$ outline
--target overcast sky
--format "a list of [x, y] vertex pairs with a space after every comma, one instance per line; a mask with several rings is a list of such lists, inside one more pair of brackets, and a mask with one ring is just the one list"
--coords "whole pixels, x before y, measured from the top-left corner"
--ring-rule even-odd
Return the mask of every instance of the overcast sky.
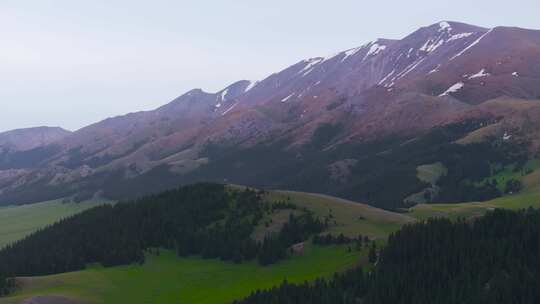
[[376, 38], [400, 38], [420, 27], [444, 20], [460, 21], [487, 27], [503, 25], [540, 29], [540, 0], [476, 0], [430, 1], [426, 0], [390, 1], [344, 0], [276, 0], [270, 1], [248, 0], [141, 1], [89, 0], [0, 0], [0, 130], [46, 125], [59, 126], [73, 130], [108, 117], [157, 107], [193, 88], [216, 91], [239, 79], [261, 79], [304, 58], [321, 56], [361, 45]]

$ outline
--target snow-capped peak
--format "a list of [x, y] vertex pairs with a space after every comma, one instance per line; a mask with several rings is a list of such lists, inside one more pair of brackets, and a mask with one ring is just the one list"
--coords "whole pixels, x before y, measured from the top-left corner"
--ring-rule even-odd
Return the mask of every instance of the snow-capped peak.
[[260, 81], [249, 81], [249, 85], [245, 88], [244, 92], [247, 92], [254, 88], [259, 82]]
[[322, 63], [333, 59], [343, 54], [345, 52], [336, 52], [338, 53], [334, 53], [328, 56], [323, 57], [323, 60], [320, 62]]
[[315, 57], [317, 58], [312, 58], [302, 61], [307, 64], [298, 72], [298, 74], [302, 74], [302, 76], [305, 76], [311, 72], [315, 66], [324, 61], [324, 58], [320, 57]]
[[352, 56], [360, 51], [364, 47], [358, 47], [356, 48], [350, 49], [344, 52], [344, 56], [341, 61], [343, 62], [344, 61], [349, 57]]
[[452, 29], [451, 25], [446, 21], [441, 21], [439, 24], [439, 32], [441, 32], [445, 31], [450, 32]]
[[374, 56], [378, 54], [386, 49], [386, 45], [381, 44], [377, 43], [380, 41], [378, 40], [375, 41], [370, 43], [370, 48], [366, 54], [363, 60], [364, 60], [371, 56]]

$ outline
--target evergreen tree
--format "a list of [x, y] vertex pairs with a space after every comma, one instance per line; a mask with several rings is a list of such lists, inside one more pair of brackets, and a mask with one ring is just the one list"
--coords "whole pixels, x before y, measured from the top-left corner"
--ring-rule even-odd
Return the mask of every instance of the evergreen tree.
[[[285, 283], [278, 287], [268, 290], [257, 290], [245, 299], [234, 303], [241, 304], [268, 304], [281, 303], [310, 304], [348, 303], [382, 304], [391, 303], [414, 304], [451, 304], [460, 303], [477, 304], [500, 303], [540, 303], [540, 265], [538, 258], [540, 251], [540, 211], [531, 209], [518, 212], [496, 210], [473, 222], [463, 221], [452, 222], [446, 219], [433, 219], [426, 222], [405, 226], [399, 231], [391, 235], [387, 246], [381, 251], [374, 272], [365, 275], [359, 268], [334, 276], [331, 280], [319, 279], [312, 283], [295, 284]], [[373, 241], [370, 247], [371, 262], [376, 260], [376, 248]]]
[[[251, 236], [255, 228], [262, 219], [266, 208], [262, 196], [265, 192], [259, 192], [248, 189], [242, 191], [226, 189], [224, 185], [201, 183], [149, 196], [133, 201], [96, 207], [61, 221], [0, 250], [0, 274], [6, 277], [44, 275], [83, 269], [88, 263], [100, 263], [106, 267], [134, 263], [142, 264], [145, 260], [145, 252], [151, 248], [162, 248], [174, 250], [181, 256], [199, 255], [205, 258], [216, 258], [237, 263], [256, 258], [265, 266], [287, 257], [287, 249], [293, 244], [304, 241], [324, 228], [320, 220], [311, 213], [301, 212], [296, 216], [292, 214], [277, 234], [269, 237], [259, 245]], [[290, 202], [285, 203], [281, 202], [274, 206], [279, 209], [286, 209], [292, 206]]]
[[369, 249], [368, 255], [368, 259], [369, 263], [375, 263], [377, 260], [377, 251], [375, 242], [373, 241]]

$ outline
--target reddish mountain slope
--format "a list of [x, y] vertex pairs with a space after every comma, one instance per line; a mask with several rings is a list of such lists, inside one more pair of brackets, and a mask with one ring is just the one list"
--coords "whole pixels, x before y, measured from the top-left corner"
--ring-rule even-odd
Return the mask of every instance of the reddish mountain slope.
[[0, 152], [5, 151], [25, 151], [51, 144], [67, 137], [71, 132], [58, 127], [38, 127], [34, 128], [20, 129], [0, 133]]
[[[410, 134], [448, 123], [476, 117], [499, 116], [506, 117], [506, 121], [523, 122], [524, 111], [502, 111], [500, 104], [486, 101], [501, 97], [525, 99], [540, 99], [540, 31], [502, 27], [488, 29], [456, 22], [441, 22], [421, 29], [400, 40], [379, 39], [358, 47], [326, 57], [316, 57], [299, 62], [258, 82], [239, 81], [217, 93], [208, 93], [199, 89], [190, 91], [158, 109], [111, 118], [79, 130], [55, 143], [60, 147], [59, 151], [45, 158], [0, 188], [0, 195], [21, 191], [30, 185], [58, 187], [83, 181], [87, 178], [121, 172], [118, 178], [135, 178], [165, 165], [168, 171], [182, 174], [193, 170], [209, 161], [200, 151], [210, 142], [245, 147], [250, 147], [263, 142], [287, 142], [287, 149], [294, 149], [308, 142], [317, 128], [323, 123], [339, 123], [345, 130], [334, 143], [358, 142], [394, 134], [401, 135]], [[86, 185], [78, 185], [73, 192], [85, 189]], [[536, 103], [530, 102], [530, 106], [536, 109]]]

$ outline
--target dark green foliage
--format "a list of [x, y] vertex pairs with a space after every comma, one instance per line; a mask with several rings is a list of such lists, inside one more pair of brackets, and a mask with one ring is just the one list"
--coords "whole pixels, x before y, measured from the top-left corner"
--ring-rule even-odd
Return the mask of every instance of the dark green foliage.
[[290, 284], [286, 281], [279, 286], [267, 291], [257, 291], [253, 293], [245, 300], [232, 302], [235, 304], [256, 304], [260, 303], [271, 304], [298, 303], [315, 304], [354, 304], [359, 303], [358, 299], [366, 293], [367, 289], [367, 277], [360, 267], [346, 272], [342, 274], [336, 274], [331, 280], [321, 279], [317, 280], [313, 283], [306, 282], [300, 285], [294, 284]]
[[[381, 287], [369, 295], [372, 303], [389, 303], [398, 299], [404, 303], [536, 303], [540, 298], [540, 264], [538, 258], [540, 247], [540, 212], [531, 210], [517, 213], [510, 211], [497, 210], [471, 223], [463, 221], [455, 223], [443, 219], [431, 220], [425, 224], [419, 224], [405, 227], [390, 238], [388, 245], [382, 252], [379, 265], [375, 274], [377, 285], [386, 285], [390, 287], [384, 292]], [[504, 289], [496, 288], [497, 284], [507, 285]]]
[[336, 138], [343, 129], [343, 126], [340, 124], [335, 124], [325, 123], [318, 126], [313, 135], [311, 142], [311, 146], [314, 148], [321, 148], [323, 147], [332, 141], [332, 139]]
[[482, 143], [467, 145], [458, 145], [453, 142], [486, 122], [479, 121], [470, 121], [436, 128], [423, 135], [410, 140], [398, 139], [375, 143], [371, 142], [371, 146], [356, 145], [357, 152], [364, 157], [355, 156], [358, 160], [353, 168], [350, 182], [346, 184], [342, 191], [346, 196], [361, 201], [365, 201], [377, 206], [394, 209], [404, 207], [403, 199], [430, 186], [418, 180], [416, 176], [416, 169], [419, 165], [440, 162], [448, 169], [448, 173], [437, 182], [441, 190], [439, 196], [430, 198], [440, 202], [455, 202], [475, 200], [486, 200], [500, 195], [496, 187], [486, 186], [475, 186], [473, 182], [478, 181], [491, 175], [490, 169], [492, 164], [508, 164], [517, 162], [526, 157], [526, 147], [516, 147], [509, 144], [489, 141]]
[[135, 201], [97, 207], [63, 220], [5, 248], [0, 251], [0, 274], [11, 276], [43, 275], [83, 269], [88, 263], [100, 263], [105, 266], [111, 266], [144, 262], [144, 251], [150, 248], [165, 248], [177, 251], [179, 255], [200, 255], [205, 258], [218, 258], [228, 261], [241, 262], [262, 255], [266, 257], [263, 264], [271, 264], [287, 256], [282, 254], [292, 244], [303, 241], [315, 233], [321, 233], [323, 224], [310, 213], [303, 213], [297, 216], [292, 215], [276, 236], [271, 236], [260, 245], [250, 237], [255, 227], [262, 218], [266, 204], [261, 199], [262, 193], [247, 189], [243, 191], [230, 190], [219, 184], [196, 184], [139, 199]]
[[[339, 126], [331, 125], [321, 125], [314, 134], [312, 142], [297, 150], [288, 149], [288, 142], [276, 142], [263, 144], [250, 148], [241, 148], [209, 143], [205, 152], [211, 162], [185, 177], [185, 181], [202, 180], [225, 181], [259, 187], [284, 188], [303, 191], [333, 194], [359, 201], [367, 202], [378, 207], [393, 209], [407, 207], [403, 201], [407, 196], [432, 186], [417, 179], [416, 169], [419, 165], [442, 162], [448, 170], [448, 174], [437, 181], [441, 190], [439, 195], [430, 199], [439, 202], [453, 202], [490, 199], [501, 195], [495, 186], [487, 185], [476, 185], [476, 182], [492, 175], [491, 168], [496, 164], [503, 165], [522, 162], [527, 156], [527, 148], [495, 140], [469, 145], [460, 145], [453, 143], [468, 133], [493, 121], [474, 120], [435, 128], [414, 138], [406, 137], [387, 137], [374, 141], [358, 143], [350, 143], [334, 146], [330, 149], [322, 149], [339, 137]], [[341, 180], [333, 179], [329, 169], [332, 163], [346, 159], [355, 160], [347, 177]]]
[[83, 191], [82, 191], [73, 196], [72, 201], [78, 203], [91, 199], [94, 195], [95, 194], [91, 191], [85, 190]]
[[[201, 180], [225, 181], [258, 187], [283, 188], [295, 190], [335, 194], [349, 198], [365, 201], [375, 205], [390, 208], [394, 206], [401, 206], [400, 197], [404, 197], [427, 186], [416, 178], [416, 168], [414, 163], [397, 166], [392, 163], [388, 164], [387, 160], [393, 157], [380, 155], [380, 151], [385, 151], [400, 143], [400, 139], [388, 138], [383, 141], [360, 144], [348, 144], [339, 146], [331, 150], [316, 149], [310, 144], [297, 151], [287, 149], [288, 142], [275, 143], [247, 148], [229, 147], [210, 144], [206, 155], [211, 159], [210, 163], [187, 175], [185, 180]], [[352, 170], [352, 174], [345, 183], [332, 179], [329, 173], [328, 167], [332, 162], [347, 158], [359, 159], [358, 163]], [[388, 184], [392, 184], [393, 191], [387, 191]]]
[[297, 206], [289, 201], [277, 201], [279, 202], [274, 202], [271, 204], [269, 209], [273, 212], [273, 211], [278, 210], [296, 210], [297, 208]]
[[[291, 142], [284, 140], [266, 142], [250, 147], [208, 141], [201, 155], [209, 158], [210, 162], [185, 175], [176, 175], [165, 165], [158, 166], [139, 176], [127, 179], [125, 170], [94, 174], [69, 187], [35, 183], [30, 189], [24, 188], [0, 195], [0, 204], [13, 203], [26, 203], [42, 199], [55, 199], [83, 192], [84, 197], [100, 191], [105, 197], [118, 200], [137, 197], [170, 189], [179, 184], [190, 184], [196, 182], [234, 183], [262, 188], [277, 188], [329, 194], [367, 203], [379, 207], [396, 210], [408, 206], [404, 199], [433, 185], [417, 179], [417, 166], [441, 162], [449, 171], [437, 181], [438, 191], [429, 197], [432, 202], [455, 202], [487, 200], [502, 195], [494, 184], [480, 182], [497, 173], [494, 169], [513, 164], [518, 168], [527, 160], [527, 146], [514, 144], [494, 138], [485, 142], [466, 145], [454, 144], [457, 140], [474, 130], [497, 121], [473, 120], [435, 128], [415, 136], [389, 136], [365, 142], [350, 142], [339, 144], [342, 125], [323, 124], [316, 130], [311, 141], [302, 147], [291, 148]], [[336, 168], [335, 164], [342, 164], [345, 160], [349, 161], [343, 176], [333, 177], [332, 168]], [[86, 158], [75, 148], [71, 152], [73, 160]]]
[[504, 191], [506, 194], [510, 194], [520, 192], [523, 187], [521, 181], [515, 179], [511, 179], [506, 182]]
[[30, 188], [25, 187], [17, 188], [13, 191], [8, 191], [0, 195], [0, 206], [15, 204], [26, 204], [51, 200], [67, 197], [77, 193], [74, 189], [70, 187], [55, 185], [50, 185], [47, 181], [41, 180], [41, 181], [34, 182]]
[[0, 297], [4, 296], [8, 294], [14, 290], [16, 286], [15, 285], [15, 280], [11, 279], [12, 278], [7, 278], [4, 276], [0, 275]]
[[375, 242], [372, 242], [370, 247], [369, 250], [368, 255], [368, 259], [369, 263], [375, 263], [377, 260], [377, 250]]
[[343, 233], [342, 233], [337, 236], [331, 235], [332, 234], [321, 235], [317, 235], [313, 237], [313, 243], [317, 245], [323, 245], [321, 246], [330, 245], [340, 245], [347, 244], [356, 243], [358, 249], [362, 246], [363, 238], [360, 234], [357, 238], [352, 238], [344, 236]]
[[319, 233], [323, 230], [324, 226], [321, 221], [313, 217], [312, 213], [307, 213], [298, 217], [291, 214], [287, 223], [285, 223], [277, 236], [267, 236], [264, 241], [262, 247], [258, 256], [258, 260], [261, 265], [267, 265], [272, 264], [285, 257], [287, 249], [292, 245], [299, 243], [309, 238], [309, 236], [315, 233]]
[[281, 259], [285, 257], [287, 253], [286, 247], [281, 245], [281, 243], [279, 239], [275, 237], [267, 236], [264, 240], [262, 246], [260, 254], [258, 256], [258, 260], [259, 264], [264, 265], [268, 265], [272, 264]]
[[482, 185], [475, 185], [475, 182], [479, 182], [492, 175], [492, 167], [496, 164], [502, 166], [522, 162], [523, 158], [526, 158], [526, 149], [506, 143], [501, 143], [494, 141], [478, 143], [466, 145], [449, 145], [444, 153], [439, 153], [440, 160], [449, 168], [448, 173], [439, 180], [438, 184], [441, 188], [440, 195], [434, 199], [438, 202], [481, 201], [491, 199], [500, 196], [501, 194], [497, 187], [496, 183], [486, 183]]
[[279, 287], [266, 291], [257, 291], [237, 304], [282, 303], [356, 303], [375, 304], [392, 303], [415, 304], [478, 303], [482, 304], [495, 303], [540, 303], [540, 295], [540, 210], [530, 210], [518, 212], [496, 210], [484, 217], [471, 222], [461, 221], [453, 223], [445, 219], [434, 219], [423, 223], [406, 226], [389, 238], [388, 245], [381, 251], [375, 270], [369, 274], [365, 274], [359, 269], [335, 276], [331, 281], [319, 280], [312, 284], [293, 285], [285, 283]]

